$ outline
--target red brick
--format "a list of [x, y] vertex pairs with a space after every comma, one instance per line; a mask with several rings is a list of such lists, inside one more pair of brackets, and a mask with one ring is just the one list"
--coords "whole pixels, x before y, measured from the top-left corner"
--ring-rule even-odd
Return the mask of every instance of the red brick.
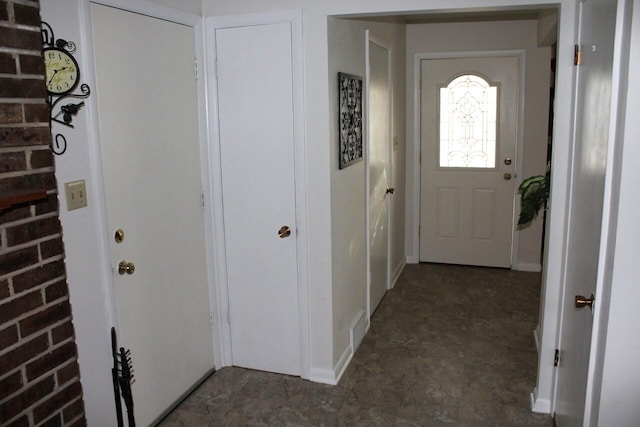
[[0, 282], [0, 301], [10, 296], [10, 292], [9, 285], [7, 280], [3, 280], [1, 281]]
[[[4, 77], [0, 79], [0, 98], [35, 98], [42, 99], [46, 98], [46, 89], [44, 80], [29, 78], [31, 79], [26, 79], [8, 78]], [[3, 27], [0, 27], [0, 39], [2, 34]]]
[[87, 427], [86, 419], [83, 417], [77, 421], [68, 427]]
[[68, 296], [68, 289], [67, 284], [65, 280], [61, 280], [50, 285], [45, 288], [45, 295], [46, 303], [49, 303], [61, 298]]
[[8, 152], [6, 153], [0, 153], [0, 173], [22, 171], [26, 170], [26, 160], [24, 152]]
[[0, 330], [0, 349], [4, 349], [18, 342], [18, 331], [17, 326], [14, 324]]
[[3, 47], [39, 51], [42, 49], [42, 40], [40, 31], [32, 31], [14, 28], [0, 27], [0, 39], [2, 42]]
[[35, 203], [36, 211], [36, 215], [42, 215], [47, 213], [56, 212], [58, 211], [58, 195], [54, 193], [49, 194], [45, 200], [41, 201]]
[[30, 422], [27, 415], [24, 415], [14, 421], [6, 427], [30, 427]]
[[30, 164], [32, 169], [36, 169], [50, 167], [54, 166], [53, 159], [53, 152], [49, 149], [42, 150], [32, 151], [30, 159]]
[[[0, 128], [0, 147], [16, 147], [42, 145], [48, 145], [51, 141], [51, 134], [49, 128], [44, 126], [39, 127], [24, 127]], [[2, 83], [0, 80], [0, 86]]]
[[45, 74], [44, 61], [42, 56], [26, 55], [20, 55], [19, 59], [20, 65], [20, 70], [22, 74], [43, 75]]
[[75, 361], [59, 369], [56, 374], [57, 378], [57, 384], [62, 385], [77, 377], [79, 378], [79, 367], [76, 361]]
[[37, 246], [30, 247], [7, 253], [0, 255], [0, 275], [7, 274], [38, 262], [38, 255]]
[[81, 386], [79, 381], [77, 381], [68, 386], [43, 403], [38, 406], [33, 410], [34, 422], [38, 423], [40, 422], [52, 413], [60, 409], [68, 403], [76, 399], [82, 392]]
[[40, 243], [40, 250], [43, 261], [49, 258], [65, 254], [64, 253], [64, 246], [61, 238], [60, 237], [49, 240]]
[[48, 308], [43, 311], [34, 314], [19, 322], [20, 332], [22, 337], [28, 336], [64, 319], [70, 317], [71, 313], [69, 303], [67, 299], [66, 301], [57, 304]]
[[68, 361], [76, 356], [76, 347], [74, 342], [69, 342], [57, 348], [37, 359], [29, 363], [26, 367], [26, 373], [28, 381], [30, 382], [40, 377]]
[[28, 388], [17, 396], [6, 402], [0, 406], [0, 425], [4, 425], [5, 422], [16, 416], [33, 405], [33, 404], [47, 396], [54, 390], [55, 384], [53, 376], [50, 376]]
[[84, 405], [82, 399], [78, 399], [64, 409], [63, 414], [64, 422], [67, 423], [73, 420], [84, 412]]
[[12, 54], [8, 53], [0, 52], [0, 73], [7, 74], [16, 74], [17, 71], [15, 58]]
[[56, 189], [56, 182], [54, 172], [48, 172], [46, 173], [41, 173], [5, 178], [0, 180], [0, 192], [4, 191], [25, 190], [52, 190]]
[[14, 319], [23, 314], [43, 305], [42, 295], [40, 291], [35, 291], [27, 294], [4, 303], [5, 304], [0, 305], [0, 325]]
[[[4, 124], [21, 123], [23, 119], [22, 116], [22, 104], [14, 103], [0, 103], [0, 124]], [[2, 54], [0, 52], [0, 59]]]
[[0, 210], [0, 224], [4, 224], [22, 219], [27, 218], [31, 216], [31, 207], [27, 204], [22, 204], [18, 206], [13, 206], [12, 208]]
[[45, 333], [29, 341], [10, 351], [5, 354], [0, 356], [0, 364], [3, 373], [7, 373], [29, 361], [29, 360], [46, 351], [48, 347], [48, 338], [46, 333]]
[[13, 278], [13, 286], [14, 292], [18, 293], [32, 288], [60, 276], [64, 275], [65, 269], [64, 263], [62, 260], [58, 260], [25, 272]]
[[10, 395], [14, 393], [22, 388], [23, 384], [22, 376], [20, 371], [16, 371], [15, 373], [1, 380], [0, 381], [0, 401], [4, 400]]
[[0, 21], [8, 21], [9, 18], [8, 17], [7, 2], [5, 1], [0, 1]]
[[62, 422], [62, 416], [59, 412], [51, 418], [47, 420], [38, 426], [39, 427], [60, 427], [63, 425]]
[[49, 109], [48, 105], [44, 103], [35, 104], [30, 103], [24, 104], [25, 118], [26, 122], [31, 123], [37, 122], [48, 123], [49, 119]]
[[61, 233], [61, 226], [58, 217], [49, 217], [45, 218], [36, 219], [30, 222], [10, 227], [6, 229], [6, 242], [9, 247], [14, 246], [34, 240]]
[[61, 325], [57, 326], [52, 329], [52, 341], [54, 345], [59, 343], [73, 336], [74, 332], [74, 328], [72, 323], [73, 322], [69, 321]]
[[34, 7], [18, 4], [14, 4], [14, 11], [15, 23], [21, 25], [40, 27], [40, 15], [38, 7]]

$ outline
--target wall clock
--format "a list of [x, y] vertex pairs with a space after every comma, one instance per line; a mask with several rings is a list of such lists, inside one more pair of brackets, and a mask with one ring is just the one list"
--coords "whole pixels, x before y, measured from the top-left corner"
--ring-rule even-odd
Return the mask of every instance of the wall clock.
[[[50, 25], [43, 21], [42, 25], [43, 55], [45, 66], [45, 81], [47, 93], [47, 103], [50, 111], [49, 120], [50, 127], [55, 122], [74, 129], [72, 122], [73, 118], [84, 105], [84, 101], [62, 104], [61, 101], [72, 99], [86, 99], [90, 94], [90, 87], [86, 84], [80, 84], [79, 93], [75, 92], [80, 80], [80, 68], [74, 56], [76, 49], [75, 43], [62, 39], [56, 39]], [[66, 151], [67, 143], [65, 136], [58, 133], [53, 138], [51, 148], [54, 154], [61, 155]]]

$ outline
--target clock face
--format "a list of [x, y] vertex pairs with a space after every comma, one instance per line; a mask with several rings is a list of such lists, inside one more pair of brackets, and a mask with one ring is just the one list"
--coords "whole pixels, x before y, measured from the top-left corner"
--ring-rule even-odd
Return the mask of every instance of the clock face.
[[52, 48], [44, 50], [44, 57], [46, 72], [46, 86], [47, 90], [50, 94], [59, 95], [67, 93], [73, 90], [78, 82], [79, 74], [78, 65], [76, 61], [70, 54], [63, 50]]

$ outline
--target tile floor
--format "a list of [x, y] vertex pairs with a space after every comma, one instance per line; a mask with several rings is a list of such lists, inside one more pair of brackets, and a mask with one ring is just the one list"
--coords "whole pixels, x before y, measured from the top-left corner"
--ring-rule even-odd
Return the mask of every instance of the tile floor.
[[400, 426], [553, 426], [549, 415], [532, 414], [529, 409], [529, 394], [535, 385], [537, 356], [532, 332], [538, 322], [540, 274], [497, 269], [431, 264], [407, 265], [394, 289], [388, 292], [373, 317], [371, 327], [338, 386], [330, 386], [304, 381], [299, 378], [237, 368], [224, 368], [213, 375], [164, 420], [161, 426]]

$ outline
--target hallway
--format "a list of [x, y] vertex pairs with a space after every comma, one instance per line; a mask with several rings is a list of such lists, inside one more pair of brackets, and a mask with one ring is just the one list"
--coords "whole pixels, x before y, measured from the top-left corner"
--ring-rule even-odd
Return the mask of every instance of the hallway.
[[530, 426], [552, 426], [549, 415], [530, 413], [529, 393], [534, 388], [537, 358], [533, 334], [539, 316], [540, 274], [486, 268], [431, 264], [407, 265], [394, 289], [389, 291], [372, 318], [371, 327], [338, 386], [330, 386], [308, 382], [298, 378], [236, 368], [224, 368], [213, 375], [164, 420], [161, 426], [335, 426]]

